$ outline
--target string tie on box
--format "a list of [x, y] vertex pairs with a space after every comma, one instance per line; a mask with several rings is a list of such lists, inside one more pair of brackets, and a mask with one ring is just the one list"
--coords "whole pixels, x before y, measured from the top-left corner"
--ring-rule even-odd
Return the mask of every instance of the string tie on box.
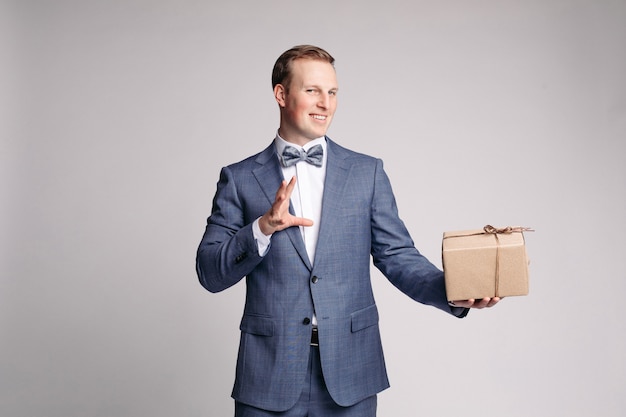
[[514, 232], [518, 232], [535, 231], [531, 228], [525, 227], [518, 227], [520, 226], [513, 227], [509, 226], [502, 228], [497, 228], [491, 225], [486, 225], [483, 229], [485, 233], [492, 234], [509, 234]]

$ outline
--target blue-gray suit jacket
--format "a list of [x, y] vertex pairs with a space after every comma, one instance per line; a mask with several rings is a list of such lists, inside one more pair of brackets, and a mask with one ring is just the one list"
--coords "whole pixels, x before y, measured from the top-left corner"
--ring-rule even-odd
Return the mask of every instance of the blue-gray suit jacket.
[[260, 256], [252, 230], [253, 221], [268, 211], [283, 178], [274, 144], [254, 156], [222, 169], [206, 230], [197, 252], [197, 271], [201, 284], [212, 293], [224, 290], [246, 277], [247, 291], [244, 311], [240, 326], [241, 334], [233, 396], [236, 400], [266, 410], [281, 411], [291, 408], [299, 398], [305, 378], [310, 350], [311, 318], [315, 312], [318, 323], [321, 361], [327, 388], [335, 402], [343, 406], [351, 405], [388, 387], [388, 383], [378, 325], [379, 317], [370, 282], [370, 254], [375, 265], [396, 287], [416, 301], [434, 306], [457, 316], [466, 315], [465, 309], [452, 308], [447, 304], [443, 273], [419, 253], [398, 214], [391, 187], [380, 160], [345, 149], [327, 138], [327, 169], [318, 242], [313, 267], [309, 261], [300, 231], [294, 227], [275, 233], [265, 256]]

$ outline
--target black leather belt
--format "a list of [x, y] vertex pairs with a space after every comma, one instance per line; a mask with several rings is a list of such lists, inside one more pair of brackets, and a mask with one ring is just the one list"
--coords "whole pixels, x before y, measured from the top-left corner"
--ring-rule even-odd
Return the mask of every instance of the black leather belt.
[[315, 325], [313, 328], [312, 326], [311, 342], [311, 346], [319, 346], [318, 329]]

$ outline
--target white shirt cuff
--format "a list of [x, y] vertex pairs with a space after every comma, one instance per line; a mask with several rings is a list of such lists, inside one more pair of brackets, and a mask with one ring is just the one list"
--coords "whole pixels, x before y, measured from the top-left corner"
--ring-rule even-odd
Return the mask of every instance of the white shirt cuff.
[[265, 256], [270, 244], [271, 235], [266, 235], [261, 232], [259, 225], [259, 217], [252, 224], [253, 235], [257, 244], [258, 252], [260, 256]]

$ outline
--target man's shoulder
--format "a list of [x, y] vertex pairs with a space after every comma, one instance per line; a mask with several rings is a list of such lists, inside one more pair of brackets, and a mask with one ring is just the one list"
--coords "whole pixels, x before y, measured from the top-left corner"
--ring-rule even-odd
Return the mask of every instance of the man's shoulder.
[[345, 159], [352, 159], [356, 161], [364, 162], [375, 163], [379, 160], [379, 158], [351, 149], [345, 147], [341, 145], [327, 137], [327, 141], [328, 145], [330, 151]]
[[264, 163], [275, 154], [275, 147], [273, 142], [263, 150], [257, 153], [247, 157], [242, 160], [230, 164], [226, 167], [231, 170], [248, 170], [258, 166], [260, 164]]

